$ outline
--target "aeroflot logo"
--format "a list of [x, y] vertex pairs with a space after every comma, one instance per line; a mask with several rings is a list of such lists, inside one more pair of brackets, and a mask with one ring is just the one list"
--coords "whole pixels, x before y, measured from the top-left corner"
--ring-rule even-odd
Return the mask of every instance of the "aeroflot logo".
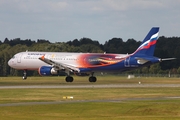
[[150, 40], [148, 40], [141, 45], [138, 49], [146, 49], [151, 48], [149, 47], [155, 44], [156, 44], [158, 36], [158, 31], [157, 33], [151, 36]]
[[42, 55], [42, 56], [46, 54], [42, 53], [28, 53], [28, 55]]

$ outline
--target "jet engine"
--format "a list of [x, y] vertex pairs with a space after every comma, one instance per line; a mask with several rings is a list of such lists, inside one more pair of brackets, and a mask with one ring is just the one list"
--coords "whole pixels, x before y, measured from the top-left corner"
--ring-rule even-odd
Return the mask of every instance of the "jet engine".
[[58, 74], [58, 70], [57, 70], [54, 68], [50, 66], [43, 66], [41, 67], [40, 67], [38, 71], [40, 75], [45, 76], [54, 75]]

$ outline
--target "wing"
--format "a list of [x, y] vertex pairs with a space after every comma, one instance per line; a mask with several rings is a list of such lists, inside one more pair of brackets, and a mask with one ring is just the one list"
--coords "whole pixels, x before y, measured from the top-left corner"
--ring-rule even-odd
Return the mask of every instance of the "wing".
[[73, 71], [80, 72], [80, 69], [71, 65], [66, 64], [58, 62], [56, 62], [52, 60], [45, 58], [45, 56], [43, 56], [39, 58], [40, 60], [54, 67], [55, 68], [59, 69], [63, 69], [73, 72]]

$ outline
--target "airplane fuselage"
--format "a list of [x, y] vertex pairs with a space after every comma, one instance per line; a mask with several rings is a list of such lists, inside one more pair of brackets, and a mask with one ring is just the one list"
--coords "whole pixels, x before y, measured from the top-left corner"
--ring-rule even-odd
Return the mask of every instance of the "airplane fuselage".
[[[53, 62], [61, 63], [72, 66], [81, 70], [80, 72], [94, 72], [99, 71], [101, 72], [106, 71], [110, 72], [117, 71], [122, 71], [128, 69], [140, 67], [141, 65], [135, 57], [131, 55], [125, 54], [113, 54], [93, 53], [68, 53], [62, 52], [64, 53], [58, 52], [21, 52], [17, 54], [8, 62], [9, 65], [15, 69], [22, 70], [37, 70], [42, 66], [50, 66], [50, 65], [38, 59], [43, 56], [50, 60], [55, 61]], [[156, 61], [155, 59], [154, 63]]]

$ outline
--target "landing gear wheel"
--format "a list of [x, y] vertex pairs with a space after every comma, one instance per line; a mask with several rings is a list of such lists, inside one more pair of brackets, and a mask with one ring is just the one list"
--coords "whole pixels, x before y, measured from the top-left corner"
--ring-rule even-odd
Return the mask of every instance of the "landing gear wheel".
[[73, 82], [73, 78], [74, 77], [68, 76], [65, 78], [66, 82]]
[[97, 81], [96, 77], [92, 76], [90, 77], [89, 78], [89, 82], [96, 82]]
[[27, 70], [24, 70], [23, 76], [23, 80], [26, 80], [27, 78]]
[[27, 76], [23, 76], [23, 80], [26, 80], [27, 78]]

